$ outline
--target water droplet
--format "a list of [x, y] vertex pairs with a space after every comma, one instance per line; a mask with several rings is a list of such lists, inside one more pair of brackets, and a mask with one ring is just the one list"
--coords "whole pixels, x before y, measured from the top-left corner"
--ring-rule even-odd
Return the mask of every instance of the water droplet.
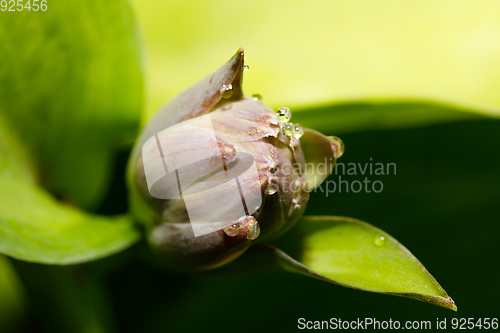
[[383, 236], [377, 236], [374, 241], [374, 244], [379, 247], [383, 246], [385, 243], [385, 237]]
[[285, 107], [280, 107], [282, 108], [279, 108], [277, 113], [278, 113], [279, 120], [285, 123], [289, 121], [291, 118], [291, 112], [289, 108]]
[[255, 240], [260, 234], [260, 226], [257, 221], [253, 216], [243, 216], [243, 217], [239, 219], [240, 223], [243, 224], [247, 232], [247, 239], [251, 240]]
[[258, 102], [262, 102], [263, 99], [261, 95], [259, 94], [254, 94], [253, 96], [252, 94], [252, 99], [253, 97], [254, 101]]
[[345, 148], [344, 144], [341, 139], [335, 136], [330, 136], [328, 137], [331, 143], [332, 149], [334, 153], [335, 158], [339, 158], [343, 155]]
[[266, 188], [265, 192], [267, 195], [271, 195], [275, 194], [278, 190], [278, 186], [275, 184], [268, 184], [270, 185]]
[[239, 234], [241, 227], [240, 223], [236, 223], [223, 229], [225, 234], [228, 236], [233, 237], [237, 236]]
[[298, 124], [295, 124], [293, 128], [293, 137], [297, 138], [295, 139], [300, 139], [303, 135], [304, 134], [304, 130], [302, 126]]
[[294, 129], [294, 125], [291, 123], [285, 123], [282, 127], [283, 134], [287, 135], [288, 136], [292, 136]]
[[220, 92], [223, 98], [227, 99], [232, 97], [233, 93], [233, 89], [232, 84], [225, 85], [223, 84], [220, 90]]
[[255, 240], [260, 234], [260, 226], [256, 220], [255, 223], [252, 227], [247, 235], [247, 239], [251, 240]]
[[256, 127], [252, 127], [246, 132], [250, 135], [253, 135], [257, 133], [258, 133], [258, 129]]
[[249, 71], [250, 66], [248, 65], [244, 65], [244, 71], [247, 72]]
[[265, 193], [268, 195], [272, 195], [276, 193], [279, 189], [279, 185], [278, 178], [275, 176], [271, 176], [269, 179], [267, 189], [266, 187]]

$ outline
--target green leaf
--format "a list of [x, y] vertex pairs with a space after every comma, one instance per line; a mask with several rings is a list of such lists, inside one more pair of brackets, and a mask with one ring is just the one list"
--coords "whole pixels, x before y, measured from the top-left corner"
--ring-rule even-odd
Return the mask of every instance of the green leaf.
[[367, 223], [352, 218], [328, 216], [305, 216], [289, 232], [273, 243], [279, 247], [261, 244], [253, 247], [232, 263], [213, 272], [213, 274], [225, 274], [285, 271], [302, 274], [342, 286], [367, 291], [405, 297], [423, 301], [456, 311], [456, 305], [439, 284], [416, 258], [408, 250], [389, 234]]
[[0, 256], [0, 331], [5, 332], [10, 332], [14, 331], [14, 327], [23, 316], [23, 309], [25, 298], [24, 291], [17, 275], [7, 258], [1, 255]]
[[17, 141], [11, 134], [0, 117], [0, 253], [23, 260], [49, 264], [72, 264], [104, 257], [119, 251], [129, 246], [139, 239], [139, 233], [134, 227], [130, 218], [126, 216], [113, 217], [92, 215], [57, 201], [48, 193], [37, 185], [37, 175], [33, 172], [33, 168], [24, 145]]
[[143, 83], [140, 45], [135, 21], [128, 0], [112, 0], [104, 2], [97, 0], [80, 0], [70, 1], [57, 0], [48, 3], [47, 11], [35, 13], [26, 10], [10, 14], [3, 13], [0, 25], [0, 112], [9, 127], [28, 148], [39, 171], [39, 179], [42, 185], [58, 196], [67, 198], [86, 208], [94, 207], [105, 193], [109, 181], [110, 165], [113, 159], [113, 152], [124, 144], [130, 144], [134, 138], [138, 129], [143, 98]]
[[22, 260], [48, 264], [74, 264], [104, 257], [124, 249], [138, 240], [140, 234], [133, 226], [131, 219], [127, 216], [109, 217], [90, 215], [72, 207], [62, 205], [42, 190], [26, 182], [8, 178], [0, 177], [0, 237], [0, 252]]
[[411, 298], [427, 302], [456, 311], [455, 303], [425, 268], [408, 250], [389, 234], [367, 223], [352, 218], [327, 216], [321, 217], [306, 216], [280, 241], [276, 242], [283, 251], [276, 249], [272, 251], [280, 266], [289, 271], [303, 274], [344, 286], [362, 290]]
[[500, 118], [500, 107], [480, 105], [472, 103], [466, 104], [458, 104], [433, 100], [411, 99], [370, 99], [368, 100], [358, 100], [339, 102], [299, 109], [293, 112], [293, 120], [304, 126], [326, 133], [332, 133], [339, 134], [370, 129], [389, 129], [414, 127], [446, 122], [494, 118]]
[[30, 183], [34, 183], [36, 179], [35, 169], [32, 161], [29, 155], [26, 151], [26, 147], [21, 143], [6, 125], [0, 113], [0, 177], [25, 180]]

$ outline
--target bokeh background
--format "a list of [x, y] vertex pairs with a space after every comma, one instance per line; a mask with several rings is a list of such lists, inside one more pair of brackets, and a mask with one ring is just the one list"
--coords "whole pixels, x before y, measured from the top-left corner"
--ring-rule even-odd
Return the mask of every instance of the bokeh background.
[[[97, 21], [96, 35], [109, 17], [125, 17], [124, 35], [135, 23], [141, 74], [128, 72], [128, 62], [118, 64], [141, 85], [121, 87], [113, 96], [127, 111], [127, 123], [143, 124], [163, 103], [224, 63], [242, 45], [250, 70], [244, 75], [244, 92], [262, 94], [265, 103], [274, 108], [286, 106], [292, 110], [292, 120], [342, 138], [347, 149], [340, 163], [396, 163], [397, 175], [369, 176], [384, 183], [382, 193], [313, 193], [305, 214], [347, 216], [361, 219], [386, 231], [408, 248], [423, 264], [457, 303], [458, 313], [412, 300], [358, 291], [332, 285], [308, 277], [283, 273], [267, 273], [244, 275], [204, 274], [187, 276], [170, 273], [150, 258], [147, 248], [140, 242], [118, 255], [70, 268], [80, 290], [77, 294], [60, 279], [61, 267], [50, 268], [0, 256], [0, 332], [49, 332], [74, 330], [89, 332], [168, 332], [189, 331], [240, 332], [297, 330], [297, 318], [312, 320], [375, 318], [379, 320], [431, 320], [448, 318], [448, 330], [451, 318], [499, 318], [499, 248], [500, 139], [500, 2], [495, 0], [355, 1], [184, 1], [134, 0], [130, 7], [117, 0], [111, 1], [117, 9], [107, 12], [108, 3], [93, 1], [79, 29], [72, 29], [72, 18], [84, 15], [77, 10], [70, 12], [56, 1], [49, 2], [53, 26], [65, 32], [75, 44], [87, 23]], [[99, 198], [89, 211], [112, 215], [128, 211], [124, 175], [131, 139], [114, 148], [102, 188], [91, 189]], [[90, 55], [109, 54], [108, 45], [101, 40]], [[133, 89], [144, 95], [139, 103], [124, 103]], [[61, 34], [49, 29], [47, 48]], [[365, 175], [346, 175], [342, 179], [364, 181]], [[102, 71], [113, 64], [111, 57], [106, 66], [86, 70]], [[79, 281], [81, 276], [93, 276], [97, 282]], [[2, 80], [0, 88], [7, 92], [8, 80]], [[27, 63], [35, 53], [23, 53]], [[23, 17], [30, 25], [35, 16]], [[0, 12], [0, 21], [11, 13]], [[53, 194], [64, 188], [55, 184]], [[110, 86], [117, 82], [109, 73]], [[0, 54], [10, 52], [4, 44]], [[1, 34], [12, 33], [5, 26]], [[36, 60], [43, 65], [48, 57]], [[91, 38], [83, 41], [93, 46]]]

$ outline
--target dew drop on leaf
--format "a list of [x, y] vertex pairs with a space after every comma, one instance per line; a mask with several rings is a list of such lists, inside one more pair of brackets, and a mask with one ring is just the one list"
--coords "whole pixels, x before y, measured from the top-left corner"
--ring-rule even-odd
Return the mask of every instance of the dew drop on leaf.
[[385, 237], [383, 236], [377, 236], [374, 241], [374, 244], [379, 247], [383, 246], [385, 243]]

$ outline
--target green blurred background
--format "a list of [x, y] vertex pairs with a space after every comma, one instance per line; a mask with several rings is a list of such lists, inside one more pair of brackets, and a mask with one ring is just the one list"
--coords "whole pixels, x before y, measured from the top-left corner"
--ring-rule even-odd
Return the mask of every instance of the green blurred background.
[[[379, 1], [209, 1], [133, 1], [130, 9], [124, 1], [76, 1], [72, 11], [60, 1], [49, 1], [50, 26], [38, 48], [46, 49], [66, 32], [65, 45], [79, 45], [79, 37], [94, 50], [88, 57], [109, 55], [115, 35], [132, 34], [134, 38], [117, 43], [122, 47], [139, 50], [104, 59], [102, 67], [87, 67], [75, 76], [89, 76], [85, 90], [107, 102], [99, 104], [103, 112], [126, 113], [124, 118], [109, 116], [103, 121], [118, 133], [110, 161], [103, 162], [100, 185], [87, 190], [99, 199], [91, 205], [83, 194], [80, 205], [93, 213], [112, 214], [127, 212], [124, 168], [142, 111], [142, 124], [166, 101], [218, 67], [242, 45], [250, 69], [243, 79], [246, 94], [261, 93], [265, 103], [274, 108], [288, 106], [292, 111], [292, 120], [342, 138], [347, 149], [340, 163], [397, 163], [397, 175], [369, 176], [384, 183], [382, 193], [313, 193], [305, 214], [347, 216], [361, 219], [386, 231], [408, 248], [423, 263], [458, 305], [457, 313], [417, 301], [342, 288], [298, 275], [276, 273], [224, 276], [216, 273], [186, 276], [170, 273], [151, 260], [143, 242], [119, 254], [90, 263], [63, 268], [46, 266], [0, 257], [0, 332], [31, 332], [80, 331], [84, 332], [271, 331], [296, 331], [298, 318], [313, 320], [372, 318], [379, 320], [424, 320], [499, 317], [499, 212], [500, 122], [496, 119], [500, 114], [500, 2], [495, 0]], [[109, 100], [99, 95], [99, 88], [87, 89], [101, 79], [100, 74], [114, 64], [120, 67], [104, 76], [115, 89]], [[0, 12], [0, 20], [31, 27], [38, 18], [32, 14]], [[35, 52], [20, 41], [18, 52], [27, 63], [44, 64], [52, 61], [49, 52], [34, 62]], [[6, 87], [12, 82], [6, 79], [0, 82], [4, 100], [8, 92], [23, 100], [33, 93]], [[110, 18], [123, 22], [114, 34], [101, 36]], [[53, 194], [74, 193], [56, 182], [47, 185]], [[345, 175], [342, 179], [364, 181], [365, 175]], [[0, 30], [1, 35], [15, 34], [6, 23]], [[14, 73], [0, 63], [4, 78]], [[11, 40], [30, 40], [30, 35], [16, 35]], [[5, 43], [0, 46], [0, 54], [12, 52]], [[54, 87], [63, 87], [65, 79], [66, 71]], [[67, 274], [75, 278], [68, 285], [61, 276]], [[64, 57], [69, 67], [80, 63]], [[42, 165], [51, 170], [50, 161]], [[142, 96], [131, 98], [132, 91]]]

